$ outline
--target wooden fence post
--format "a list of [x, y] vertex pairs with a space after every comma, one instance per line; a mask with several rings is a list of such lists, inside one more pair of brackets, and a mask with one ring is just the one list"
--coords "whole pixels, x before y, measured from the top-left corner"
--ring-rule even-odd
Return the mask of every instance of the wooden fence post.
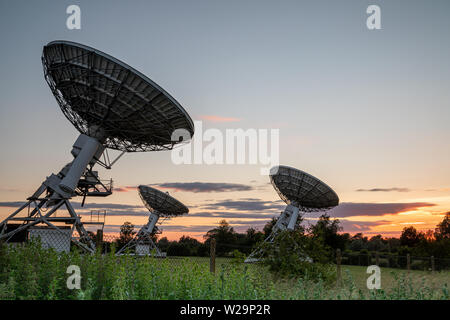
[[96, 246], [97, 250], [99, 247], [101, 252], [103, 249], [103, 231], [102, 229], [98, 229], [96, 235]]
[[342, 281], [341, 276], [341, 251], [339, 248], [336, 250], [336, 254], [337, 272], [337, 286], [340, 286]]
[[408, 252], [407, 257], [407, 270], [410, 271], [411, 266], [410, 255]]
[[431, 268], [433, 274], [435, 270], [435, 261], [434, 256], [431, 256]]
[[210, 272], [214, 274], [215, 274], [215, 267], [216, 249], [216, 240], [213, 238], [212, 237], [210, 244]]

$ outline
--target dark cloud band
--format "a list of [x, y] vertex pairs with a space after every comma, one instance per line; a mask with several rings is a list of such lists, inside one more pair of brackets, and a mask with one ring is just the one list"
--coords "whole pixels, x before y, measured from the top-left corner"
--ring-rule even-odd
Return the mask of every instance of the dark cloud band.
[[390, 188], [381, 188], [363, 189], [358, 189], [355, 191], [360, 192], [408, 192], [412, 191], [408, 188], [403, 188], [394, 187]]
[[156, 184], [154, 185], [163, 188], [168, 189], [172, 189], [176, 191], [183, 191], [197, 193], [222, 192], [239, 191], [248, 191], [253, 190], [252, 186], [242, 184], [226, 183], [213, 183], [199, 182], [181, 183], [175, 182], [177, 183], [166, 183]]
[[339, 217], [362, 216], [381, 216], [391, 214], [396, 214], [409, 211], [416, 210], [426, 207], [431, 207], [436, 205], [432, 203], [422, 202], [415, 202], [413, 203], [342, 203], [338, 206], [328, 211], [328, 214], [332, 217]]

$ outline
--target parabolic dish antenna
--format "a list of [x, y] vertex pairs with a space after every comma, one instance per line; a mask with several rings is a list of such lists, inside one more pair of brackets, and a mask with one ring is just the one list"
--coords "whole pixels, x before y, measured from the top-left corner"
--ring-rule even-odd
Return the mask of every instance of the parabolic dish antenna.
[[141, 228], [134, 238], [118, 251], [117, 256], [128, 250], [135, 248], [135, 255], [149, 255], [151, 250], [155, 250], [156, 256], [160, 258], [164, 256], [154, 242], [151, 236], [157, 231], [155, 226], [160, 217], [169, 218], [180, 216], [189, 212], [188, 208], [180, 202], [168, 194], [154, 188], [144, 185], [140, 185], [138, 188], [140, 196], [144, 204], [150, 212], [148, 223]]
[[[53, 41], [44, 46], [42, 57], [45, 78], [64, 114], [80, 133], [72, 148], [73, 161], [67, 164], [56, 174], [51, 174], [21, 207], [0, 223], [0, 239], [11, 240], [15, 234], [22, 234], [24, 239], [28, 238], [27, 230], [33, 226], [40, 227], [46, 225], [43, 231], [39, 229], [39, 233], [49, 233], [48, 240], [64, 233], [63, 228], [55, 223], [74, 224], [79, 236], [76, 240], [73, 236], [72, 241], [87, 251], [95, 252], [94, 244], [69, 200], [75, 196], [83, 197], [82, 205], [87, 196], [104, 197], [112, 194], [112, 180], [107, 181], [101, 180], [93, 167], [97, 164], [110, 169], [120, 156], [111, 163], [105, 149], [110, 148], [125, 152], [136, 152], [170, 150], [177, 144], [188, 142], [194, 133], [194, 126], [190, 117], [177, 101], [151, 80], [126, 64], [100, 51], [84, 45], [67, 41]], [[163, 216], [181, 214], [180, 208], [169, 213], [165, 205], [159, 207]], [[56, 211], [64, 206], [70, 215], [66, 217], [56, 216]], [[173, 132], [181, 138], [172, 141]], [[48, 246], [55, 247], [54, 243], [48, 242]], [[26, 213], [26, 218], [16, 215]], [[71, 247], [65, 243], [64, 248]], [[19, 222], [14, 225], [9, 222]]]
[[270, 178], [272, 184], [282, 200], [288, 204], [315, 211], [320, 211], [334, 207], [338, 205], [339, 199], [337, 195], [330, 187], [320, 180], [305, 172], [288, 166], [279, 166], [271, 169]]
[[175, 143], [171, 139], [172, 133], [177, 129], [185, 129], [193, 136], [194, 126], [191, 118], [179, 103], [158, 85], [141, 73], [119, 60], [91, 47], [68, 41], [52, 41], [44, 47], [42, 59], [46, 79], [65, 116], [76, 127], [80, 133], [90, 136], [99, 137], [103, 145], [108, 148], [129, 152], [146, 151], [153, 151], [171, 149]]
[[186, 214], [190, 211], [186, 206], [171, 196], [169, 194], [148, 186], [141, 185], [138, 187], [140, 196], [145, 205], [150, 212], [157, 212], [162, 217], [172, 217]]
[[[325, 211], [331, 209], [339, 204], [339, 199], [336, 193], [330, 187], [320, 180], [305, 172], [288, 166], [278, 166], [272, 168], [270, 172], [270, 181], [282, 200], [288, 204], [288, 205], [278, 219], [273, 227], [272, 232], [264, 241], [272, 243], [278, 233], [285, 230], [294, 230], [299, 220], [303, 213]], [[262, 248], [258, 248], [248, 256], [245, 262], [254, 262], [259, 260], [263, 253]], [[305, 256], [306, 261], [311, 259]]]

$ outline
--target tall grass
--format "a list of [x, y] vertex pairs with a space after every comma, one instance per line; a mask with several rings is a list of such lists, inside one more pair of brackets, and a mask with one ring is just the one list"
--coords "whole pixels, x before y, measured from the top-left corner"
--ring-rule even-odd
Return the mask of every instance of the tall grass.
[[[331, 286], [320, 280], [310, 281], [307, 276], [299, 279], [278, 279], [271, 275], [264, 267], [257, 265], [247, 265], [240, 263], [218, 263], [218, 267], [215, 275], [210, 273], [208, 259], [192, 259], [188, 258], [170, 259], [157, 259], [149, 257], [116, 256], [112, 253], [87, 255], [75, 251], [68, 254], [42, 249], [38, 243], [31, 243], [24, 246], [14, 247], [4, 245], [0, 246], [0, 299], [449, 299], [449, 292], [446, 284], [437, 290], [423, 284], [415, 285], [406, 275], [400, 275], [396, 280], [396, 285], [389, 290], [362, 291], [357, 289], [351, 275], [344, 276], [344, 285], [338, 288]], [[81, 289], [68, 290], [66, 283], [69, 274], [65, 272], [69, 265], [78, 265], [81, 271]]]

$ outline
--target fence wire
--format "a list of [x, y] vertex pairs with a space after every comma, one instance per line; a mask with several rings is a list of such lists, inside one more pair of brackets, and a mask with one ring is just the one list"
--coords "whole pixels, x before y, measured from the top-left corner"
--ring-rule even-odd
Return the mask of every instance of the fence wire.
[[[433, 271], [450, 270], [450, 259], [430, 256], [419, 256], [385, 252], [351, 252], [345, 251], [341, 253], [339, 252], [341, 264], [346, 265], [362, 266], [377, 265], [381, 267], [411, 270]], [[41, 242], [43, 248], [51, 248], [58, 252], [68, 252], [77, 247], [72, 240], [80, 240], [75, 234], [71, 235], [70, 229], [57, 230], [41, 228], [35, 228], [30, 230], [30, 240], [37, 240]], [[215, 248], [228, 248], [215, 256], [216, 265], [214, 269], [219, 269], [226, 263], [232, 263], [236, 264], [244, 262], [245, 257], [253, 250], [252, 246], [239, 245], [235, 244], [217, 243]], [[90, 239], [100, 253], [105, 254], [118, 251], [130, 241], [132, 237], [125, 238], [110, 234], [92, 233]], [[211, 268], [211, 249], [201, 244], [205, 247], [201, 250], [201, 254], [194, 252], [190, 254], [173, 254], [168, 250], [158, 257], [170, 259], [171, 263], [176, 264], [186, 257], [193, 261]], [[145, 255], [139, 254], [139, 252], [149, 252], [149, 255], [157, 257], [154, 249], [148, 242], [139, 244], [139, 249], [131, 248], [124, 251], [124, 255], [140, 257]], [[331, 258], [331, 262], [335, 263], [338, 259], [336, 250]], [[10, 245], [22, 245], [19, 243], [10, 243]], [[149, 246], [147, 250], [142, 246]], [[253, 265], [249, 262], [248, 266]]]

